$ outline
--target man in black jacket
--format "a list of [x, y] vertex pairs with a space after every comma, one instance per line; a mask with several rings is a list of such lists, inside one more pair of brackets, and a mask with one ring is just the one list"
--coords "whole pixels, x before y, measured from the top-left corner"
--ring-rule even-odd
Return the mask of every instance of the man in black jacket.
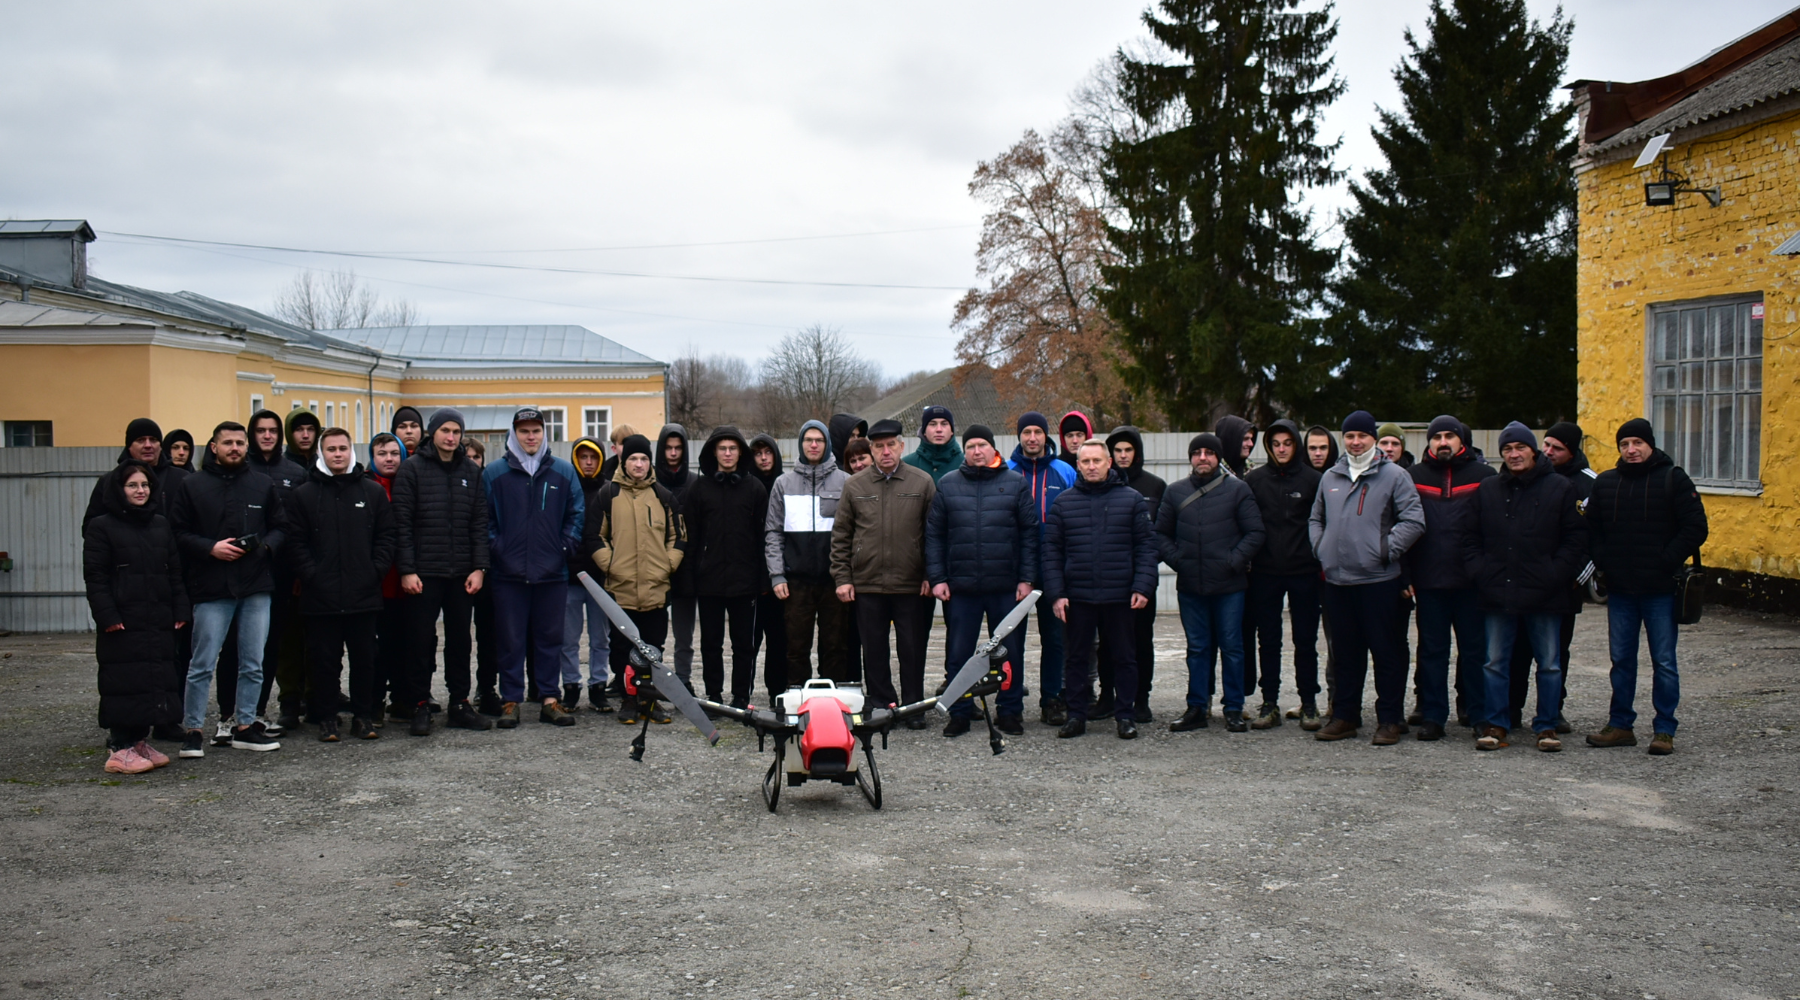
[[1238, 447], [1237, 441], [1224, 445], [1216, 434], [1202, 433], [1192, 438], [1189, 447], [1191, 475], [1166, 489], [1154, 525], [1161, 559], [1176, 569], [1179, 608], [1187, 641], [1188, 692], [1186, 712], [1169, 728], [1177, 733], [1207, 726], [1215, 655], [1220, 658], [1225, 718], [1229, 732], [1246, 732], [1242, 626], [1250, 563], [1264, 543], [1265, 529], [1253, 492], [1241, 479], [1228, 474], [1221, 458], [1226, 447]]
[[[767, 650], [764, 656], [764, 682], [770, 700], [786, 689], [787, 641], [783, 603], [774, 593], [765, 558], [761, 583], [756, 605], [753, 654], [767, 642]], [[750, 439], [751, 473], [764, 487], [766, 512], [766, 498], [783, 472], [783, 462], [778, 443], [772, 436], [762, 433]]]
[[284, 540], [281, 502], [271, 480], [246, 466], [248, 439], [243, 425], [226, 421], [215, 428], [200, 472], [185, 479], [171, 507], [170, 520], [183, 556], [184, 578], [193, 610], [195, 634], [185, 690], [182, 757], [204, 757], [202, 727], [209, 688], [226, 634], [235, 620], [239, 632], [235, 719], [228, 742], [233, 748], [262, 751], [280, 748], [257, 720], [257, 703], [262, 690], [263, 654], [269, 623], [270, 594], [275, 585], [270, 567]]
[[[126, 430], [125, 445], [116, 461], [117, 465], [136, 461], [153, 469], [157, 480], [153, 495], [157, 504], [157, 513], [167, 516], [170, 502], [176, 487], [187, 471], [171, 465], [163, 452], [163, 436], [158, 424], [147, 416], [131, 420]], [[107, 514], [107, 487], [114, 473], [110, 470], [98, 477], [83, 517], [83, 526], [95, 518]]]
[[452, 726], [485, 731], [493, 725], [467, 702], [470, 692], [471, 618], [474, 595], [482, 589], [489, 562], [488, 512], [480, 469], [463, 452], [461, 437], [464, 420], [460, 411], [445, 406], [432, 414], [419, 452], [402, 463], [394, 481], [393, 498], [401, 588], [408, 596], [409, 650], [412, 661], [404, 704], [412, 706], [411, 733], [419, 737], [430, 734], [429, 698], [437, 656], [437, 621], [441, 612], [444, 619], [444, 674], [451, 703], [447, 722]]
[[382, 580], [393, 561], [396, 535], [387, 493], [355, 460], [350, 432], [334, 427], [322, 432], [317, 441], [318, 461], [310, 480], [294, 491], [289, 508], [290, 533], [286, 547], [294, 574], [302, 586], [302, 608], [307, 620], [307, 656], [313, 679], [308, 719], [320, 726], [320, 742], [338, 742], [339, 686], [343, 656], [348, 652], [353, 738], [372, 739], [378, 735], [373, 723], [382, 706], [375, 682], [376, 626], [383, 606]]
[[1593, 747], [1635, 746], [1635, 696], [1640, 628], [1646, 635], [1654, 668], [1652, 698], [1655, 715], [1650, 753], [1658, 755], [1673, 753], [1680, 691], [1676, 657], [1677, 628], [1676, 575], [1689, 557], [1697, 554], [1709, 531], [1706, 511], [1691, 478], [1658, 447], [1649, 421], [1639, 417], [1622, 424], [1617, 434], [1620, 462], [1597, 478], [1586, 507], [1595, 564], [1606, 577], [1612, 694], [1608, 726], [1586, 738]]
[[[697, 617], [697, 590], [692, 562], [678, 568], [669, 586], [669, 606], [674, 645], [673, 669], [679, 678], [692, 690], [691, 669], [694, 656], [693, 639]], [[656, 482], [666, 488], [676, 499], [676, 514], [686, 517], [682, 506], [687, 488], [696, 478], [690, 469], [690, 443], [687, 431], [680, 423], [663, 425], [656, 443], [655, 470]]]
[[[1158, 510], [1167, 483], [1145, 469], [1145, 453], [1141, 430], [1126, 424], [1114, 429], [1105, 440], [1115, 467], [1124, 478], [1127, 485], [1145, 497], [1152, 512]], [[1147, 703], [1154, 679], [1154, 629], [1156, 610], [1153, 600], [1148, 607], [1133, 610], [1133, 632], [1137, 674], [1137, 690], [1134, 716], [1136, 723], [1145, 724], [1155, 721]], [[1099, 694], [1094, 715], [1112, 714], [1115, 696], [1113, 676], [1108, 668], [1112, 658], [1102, 655], [1099, 659]]]
[[[298, 725], [298, 711], [306, 683], [302, 629], [291, 627], [299, 624], [300, 610], [293, 576], [286, 558], [271, 564], [274, 587], [271, 598], [269, 626], [263, 656], [263, 680], [257, 709], [270, 736], [280, 736], [284, 727], [265, 712], [275, 683], [285, 678], [282, 688], [284, 706], [280, 714], [290, 723]], [[308, 479], [308, 471], [286, 457], [283, 419], [271, 409], [261, 409], [252, 414], [248, 427], [247, 466], [268, 476], [284, 506], [291, 498], [292, 491]], [[229, 670], [218, 673], [218, 692], [221, 718], [229, 714], [235, 704], [235, 672]], [[234, 625], [221, 652], [222, 663], [229, 665], [236, 660], [237, 629]], [[214, 739], [215, 745], [228, 745], [231, 737], [223, 723]]]
[[1252, 558], [1247, 599], [1259, 649], [1262, 704], [1251, 728], [1268, 729], [1283, 724], [1279, 704], [1282, 641], [1281, 610], [1286, 599], [1294, 649], [1295, 681], [1300, 700], [1299, 716], [1303, 730], [1316, 731], [1321, 725], [1317, 702], [1319, 687], [1317, 644], [1320, 616], [1319, 564], [1312, 551], [1309, 534], [1309, 516], [1322, 476], [1304, 459], [1300, 430], [1293, 421], [1282, 419], [1271, 424], [1263, 439], [1268, 462], [1246, 474], [1243, 480], [1254, 496], [1265, 530], [1263, 544]]
[[1404, 559], [1418, 607], [1418, 647], [1415, 688], [1420, 721], [1417, 739], [1429, 741], [1441, 739], [1449, 716], [1449, 668], [1452, 631], [1458, 652], [1455, 679], [1457, 717], [1466, 721], [1486, 718], [1484, 666], [1490, 638], [1471, 566], [1465, 560], [1469, 535], [1478, 529], [1478, 491], [1483, 481], [1496, 473], [1463, 439], [1462, 423], [1453, 416], [1441, 414], [1429, 424], [1427, 458], [1408, 470], [1419, 494], [1427, 528]]
[[[990, 631], [1031, 592], [1039, 563], [1040, 530], [1036, 504], [1023, 476], [1004, 465], [988, 428], [978, 424], [966, 429], [963, 440], [964, 465], [940, 478], [925, 522], [925, 568], [934, 596], [946, 604], [946, 673], [952, 677], [975, 651], [984, 615]], [[1020, 626], [1004, 640], [1015, 673], [1011, 686], [998, 694], [997, 722], [1007, 733], [1022, 734], [1024, 683], [1023, 658], [1026, 629]], [[966, 732], [974, 715], [974, 706], [967, 701], [951, 706], [951, 724]]]
[[[1577, 424], [1564, 420], [1546, 430], [1541, 449], [1556, 473], [1569, 481], [1577, 501], [1584, 509], [1598, 475], [1590, 466], [1583, 450], [1583, 432]], [[1519, 728], [1528, 695], [1532, 661], [1529, 648], [1521, 643], [1515, 650], [1512, 666], [1509, 720], [1513, 728]], [[1583, 607], [1586, 580], [1579, 577], [1577, 585], [1571, 588], [1567, 611], [1562, 615], [1561, 636], [1561, 653], [1565, 676], [1569, 670], [1569, 658], [1576, 620]], [[1556, 723], [1557, 734], [1569, 734], [1573, 729], [1565, 719], [1559, 702]], [[1566, 686], [1561, 695], [1566, 700]]]
[[1483, 724], [1476, 748], [1493, 751], [1507, 745], [1508, 693], [1514, 644], [1527, 636], [1538, 663], [1538, 710], [1532, 726], [1540, 751], [1553, 752], [1562, 749], [1554, 725], [1564, 675], [1559, 656], [1560, 619], [1568, 591], [1587, 559], [1587, 531], [1568, 480], [1554, 474], [1550, 462], [1538, 453], [1535, 435], [1516, 420], [1501, 430], [1500, 443], [1505, 470], [1477, 487], [1477, 521], [1466, 535], [1463, 552], [1477, 584], [1486, 620], [1488, 650]]
[[750, 447], [736, 427], [727, 425], [714, 429], [699, 454], [699, 475], [689, 484], [682, 508], [688, 534], [688, 562], [695, 566], [693, 577], [697, 594], [703, 681], [707, 699], [721, 702], [724, 682], [724, 643], [729, 629], [732, 658], [729, 703], [740, 708], [748, 705], [755, 679], [754, 627], [757, 597], [767, 576], [762, 555], [768, 494], [761, 480], [746, 470]]

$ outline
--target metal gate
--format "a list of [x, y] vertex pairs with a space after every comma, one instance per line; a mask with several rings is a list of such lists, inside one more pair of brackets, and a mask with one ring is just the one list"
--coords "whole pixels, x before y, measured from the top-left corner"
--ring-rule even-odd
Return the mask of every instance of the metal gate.
[[11, 572], [0, 572], [0, 629], [19, 631], [80, 631], [93, 629], [83, 581], [81, 520], [97, 477], [114, 467], [120, 449], [111, 447], [78, 448], [0, 448], [0, 548], [12, 562]]

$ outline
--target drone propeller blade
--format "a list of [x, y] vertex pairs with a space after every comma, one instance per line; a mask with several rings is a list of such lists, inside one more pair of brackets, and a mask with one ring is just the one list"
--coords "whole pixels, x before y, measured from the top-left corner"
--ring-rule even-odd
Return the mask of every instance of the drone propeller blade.
[[1024, 620], [1043, 592], [1034, 589], [1025, 600], [1021, 602], [1003, 618], [987, 641], [980, 645], [938, 697], [937, 705], [946, 711], [988, 672], [988, 654]]
[[607, 618], [624, 636], [635, 644], [642, 644], [641, 635], [636, 625], [610, 595], [606, 593], [587, 572], [578, 572], [577, 577], [592, 598], [600, 607]]
[[700, 732], [710, 745], [716, 744], [720, 736], [711, 719], [684, 683], [670, 670], [659, 662], [653, 661], [651, 667], [657, 693], [675, 706]]

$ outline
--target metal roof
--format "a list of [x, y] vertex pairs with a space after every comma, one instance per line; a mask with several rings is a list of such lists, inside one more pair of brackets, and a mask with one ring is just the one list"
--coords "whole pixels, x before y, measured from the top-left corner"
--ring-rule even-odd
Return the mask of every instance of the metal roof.
[[135, 326], [156, 327], [156, 322], [152, 320], [84, 310], [77, 310], [34, 303], [0, 300], [0, 327], [9, 328], [88, 326]]
[[987, 425], [999, 434], [1014, 426], [1018, 415], [1030, 409], [1039, 409], [1054, 415], [1078, 407], [1059, 395], [998, 373], [985, 366], [973, 364], [945, 369], [863, 407], [861, 414], [871, 420], [898, 419], [909, 435], [920, 433], [922, 411], [927, 406], [943, 406], [951, 410], [959, 430], [978, 423]]
[[1800, 90], [1800, 38], [1795, 38], [1713, 80], [1654, 116], [1594, 144], [1590, 151], [1599, 152], [1643, 142], [1657, 135], [1727, 115]]
[[662, 363], [590, 330], [576, 325], [520, 325], [474, 326], [424, 325], [323, 331], [327, 335], [410, 360], [461, 363], [506, 361], [630, 365], [658, 365]]
[[1800, 254], [1800, 231], [1785, 240], [1772, 252], [1776, 255], [1793, 255]]
[[63, 234], [75, 234], [89, 242], [96, 240], [96, 235], [85, 220], [0, 220], [0, 237]]

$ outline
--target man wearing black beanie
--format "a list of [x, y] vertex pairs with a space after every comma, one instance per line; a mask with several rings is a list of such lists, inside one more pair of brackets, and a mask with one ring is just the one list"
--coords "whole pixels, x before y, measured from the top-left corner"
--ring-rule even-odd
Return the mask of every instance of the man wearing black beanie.
[[[1598, 475], [1590, 466], [1583, 450], [1584, 431], [1571, 421], [1561, 421], [1551, 426], [1544, 436], [1541, 447], [1543, 454], [1552, 464], [1553, 471], [1568, 481], [1579, 505], [1584, 509]], [[1529, 692], [1532, 658], [1528, 645], [1520, 644], [1515, 648], [1510, 689], [1511, 712], [1510, 719], [1514, 729], [1519, 727]], [[1590, 560], [1583, 572], [1583, 581], [1570, 589], [1568, 611], [1561, 616], [1561, 661], [1566, 676], [1569, 670], [1569, 660], [1577, 613], [1581, 612], [1586, 591], [1585, 580], [1591, 578], [1593, 564]], [[1558, 734], [1569, 734], [1573, 729], [1565, 719], [1559, 702], [1555, 726]], [[1561, 695], [1566, 700], [1566, 686]]]
[[1640, 630], [1646, 634], [1654, 668], [1652, 700], [1655, 712], [1650, 754], [1673, 753], [1680, 691], [1676, 658], [1677, 580], [1684, 563], [1698, 552], [1708, 533], [1707, 513], [1689, 475], [1658, 447], [1650, 422], [1636, 417], [1620, 426], [1616, 437], [1620, 458], [1616, 466], [1598, 476], [1586, 507], [1592, 556], [1606, 583], [1613, 690], [1608, 725], [1585, 739], [1590, 746], [1609, 747], [1636, 745], [1634, 704]]
[[1441, 740], [1449, 715], [1449, 673], [1452, 634], [1456, 643], [1455, 700], [1457, 717], [1464, 721], [1486, 717], [1482, 705], [1487, 644], [1486, 623], [1464, 548], [1468, 535], [1478, 527], [1477, 492], [1482, 482], [1495, 474], [1494, 468], [1478, 457], [1464, 438], [1462, 421], [1448, 414], [1436, 417], [1429, 425], [1425, 458], [1408, 469], [1420, 497], [1426, 530], [1404, 560], [1418, 606], [1418, 653], [1414, 684], [1419, 721], [1418, 740]]

